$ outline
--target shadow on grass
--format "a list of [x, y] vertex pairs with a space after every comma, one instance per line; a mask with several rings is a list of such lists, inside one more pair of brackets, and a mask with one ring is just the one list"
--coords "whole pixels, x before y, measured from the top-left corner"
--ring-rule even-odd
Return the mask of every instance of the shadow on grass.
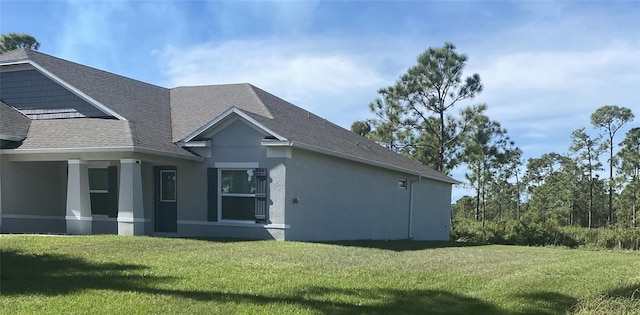
[[640, 282], [635, 284], [629, 285], [616, 288], [606, 293], [605, 296], [609, 298], [615, 298], [634, 299], [640, 301]]
[[325, 314], [466, 314], [509, 314], [482, 300], [440, 290], [419, 290], [375, 289], [349, 289], [318, 287], [312, 287], [292, 295], [270, 296], [266, 295], [228, 292], [204, 291], [194, 291], [155, 289], [151, 289], [148, 293], [168, 295], [177, 295], [184, 298], [202, 301], [216, 301], [220, 303], [259, 305], [269, 305], [273, 304], [288, 305], [296, 305]]
[[3, 296], [32, 295], [61, 296], [77, 294], [86, 290], [105, 290], [117, 292], [136, 292], [154, 295], [163, 295], [198, 301], [213, 301], [219, 303], [230, 303], [266, 305], [276, 304], [283, 305], [298, 305], [306, 309], [333, 314], [373, 314], [402, 313], [455, 314], [483, 313], [488, 314], [502, 314], [500, 310], [481, 300], [445, 291], [435, 290], [401, 290], [384, 288], [368, 289], [350, 289], [319, 287], [312, 287], [273, 296], [266, 294], [253, 294], [238, 292], [227, 292], [214, 288], [204, 288], [200, 291], [159, 288], [178, 279], [174, 277], [160, 277], [146, 274], [151, 269], [143, 265], [91, 262], [70, 256], [47, 254], [29, 254], [11, 250], [2, 250], [0, 254], [0, 292]]
[[548, 314], [558, 314], [565, 313], [574, 308], [578, 300], [574, 297], [555, 292], [541, 291], [539, 292], [535, 292], [519, 295], [519, 298], [523, 299], [526, 305], [526, 309], [518, 314], [539, 314], [543, 315]]
[[[328, 314], [513, 314], [483, 300], [448, 291], [423, 289], [364, 288], [342, 288], [314, 286], [279, 293], [272, 295], [268, 292], [253, 294], [242, 291], [250, 288], [226, 288], [204, 287], [199, 290], [186, 290], [166, 288], [180, 276], [168, 277], [155, 276], [150, 268], [145, 265], [91, 262], [75, 257], [50, 254], [29, 254], [13, 250], [0, 251], [0, 292], [3, 296], [34, 295], [61, 296], [77, 294], [86, 290], [104, 290], [116, 292], [136, 292], [144, 294], [169, 296], [179, 299], [226, 304], [253, 305], [297, 305], [303, 309]], [[549, 314], [564, 313], [575, 304], [575, 299], [558, 293], [542, 292], [519, 297], [525, 300], [529, 307], [518, 314]], [[620, 288], [621, 294], [627, 293], [626, 288]], [[423, 246], [419, 248], [435, 248]]]
[[409, 251], [444, 248], [482, 246], [486, 244], [461, 242], [441, 241], [424, 241], [402, 240], [390, 240], [386, 241], [382, 240], [353, 240], [351, 241], [339, 241], [323, 242], [324, 244], [328, 244], [341, 246], [369, 248], [396, 251]]
[[70, 294], [87, 289], [100, 289], [122, 291], [136, 290], [143, 286], [147, 286], [156, 283], [170, 281], [174, 278], [151, 276], [144, 274], [148, 267], [140, 265], [108, 263], [93, 263], [77, 258], [62, 255], [42, 254], [28, 254], [10, 250], [1, 250], [0, 255], [0, 295], [29, 295], [33, 294], [50, 295], [63, 295]]

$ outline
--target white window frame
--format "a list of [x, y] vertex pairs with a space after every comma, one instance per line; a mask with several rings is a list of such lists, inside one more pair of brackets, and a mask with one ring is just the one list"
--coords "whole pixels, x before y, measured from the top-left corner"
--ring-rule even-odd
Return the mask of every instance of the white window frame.
[[[243, 171], [254, 170], [254, 173], [257, 167], [257, 163], [247, 163], [243, 165], [256, 165], [256, 167], [240, 167], [218, 168], [218, 177], [217, 175], [218, 183], [218, 190], [217, 207], [218, 211], [217, 216], [218, 222], [242, 223], [245, 224], [251, 222], [255, 223], [255, 220], [236, 220], [222, 219], [222, 197], [236, 197], [253, 198], [255, 203], [256, 193], [251, 194], [229, 193], [224, 193], [222, 190], [222, 171]], [[237, 163], [229, 166], [237, 166], [241, 163]], [[216, 167], [220, 164], [216, 163]], [[254, 182], [255, 180], [255, 173], [254, 175]]]

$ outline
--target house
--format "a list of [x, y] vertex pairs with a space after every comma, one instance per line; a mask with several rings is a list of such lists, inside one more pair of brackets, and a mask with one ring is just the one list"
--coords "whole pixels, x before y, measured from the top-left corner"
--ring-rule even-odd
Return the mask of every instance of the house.
[[183, 236], [291, 240], [392, 239], [447, 240], [449, 235], [450, 202], [453, 179], [393, 152], [250, 84], [236, 84], [163, 88], [33, 51], [21, 49], [0, 54], [0, 233], [49, 233]]

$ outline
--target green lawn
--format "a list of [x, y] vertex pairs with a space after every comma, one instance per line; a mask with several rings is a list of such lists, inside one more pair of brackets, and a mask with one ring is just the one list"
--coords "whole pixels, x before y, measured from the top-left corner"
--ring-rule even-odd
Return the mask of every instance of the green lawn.
[[327, 244], [266, 241], [227, 241], [107, 236], [66, 237], [3, 235], [0, 239], [0, 312], [13, 314], [40, 313], [205, 314], [449, 314], [552, 314], [574, 313], [640, 314], [640, 253], [578, 250], [558, 248], [534, 248], [511, 246], [464, 246], [460, 244], [398, 241], [388, 242], [355, 242]]

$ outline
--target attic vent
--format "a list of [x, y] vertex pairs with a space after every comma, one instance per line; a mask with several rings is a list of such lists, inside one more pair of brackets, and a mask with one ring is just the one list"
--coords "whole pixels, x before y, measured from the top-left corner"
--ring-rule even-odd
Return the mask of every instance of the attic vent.
[[399, 179], [398, 180], [398, 188], [401, 189], [407, 189], [407, 179], [401, 178]]

